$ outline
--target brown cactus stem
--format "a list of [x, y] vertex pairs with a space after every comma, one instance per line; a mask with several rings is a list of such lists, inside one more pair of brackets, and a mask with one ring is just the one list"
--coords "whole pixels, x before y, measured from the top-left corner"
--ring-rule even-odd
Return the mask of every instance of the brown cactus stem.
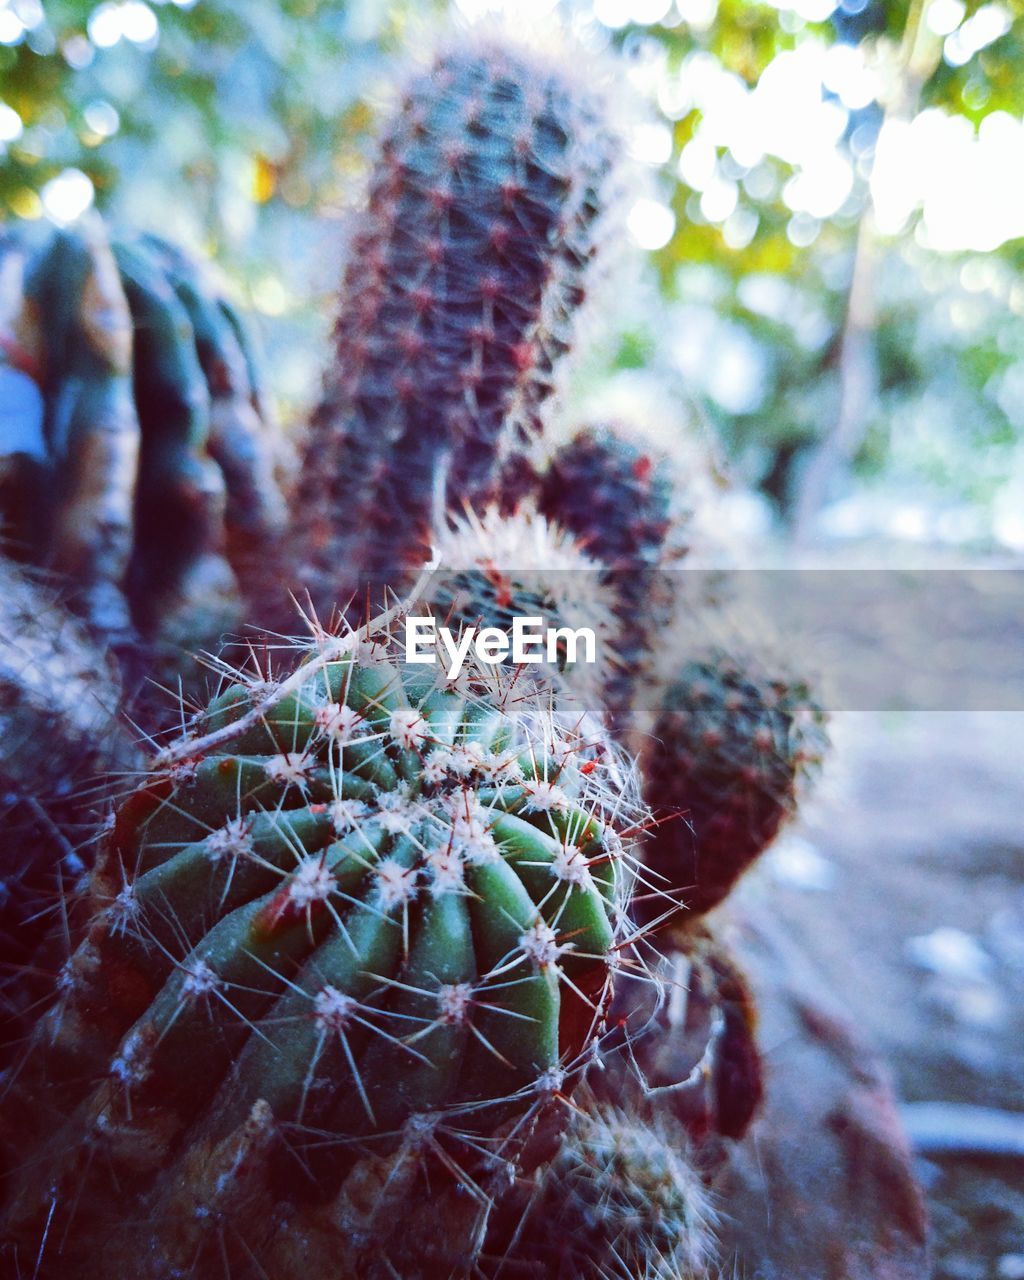
[[381, 147], [362, 227], [354, 242], [334, 336], [334, 362], [312, 425], [293, 509], [307, 563], [306, 582], [321, 612], [374, 584], [395, 587], [428, 556], [431, 527], [447, 506], [458, 510], [490, 490], [502, 441], [536, 435], [559, 361], [572, 344], [574, 315], [585, 294], [587, 269], [596, 250], [601, 199], [614, 150], [596, 105], [552, 59], [477, 39], [451, 49], [411, 84]]

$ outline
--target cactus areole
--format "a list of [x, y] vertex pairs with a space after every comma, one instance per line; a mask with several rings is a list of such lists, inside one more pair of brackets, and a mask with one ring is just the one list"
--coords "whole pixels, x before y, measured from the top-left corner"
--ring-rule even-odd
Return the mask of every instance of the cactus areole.
[[[287, 1149], [289, 1191], [306, 1176], [325, 1189], [359, 1149], [387, 1150], [409, 1139], [410, 1127], [440, 1124], [466, 1148], [475, 1133], [489, 1142], [574, 1082], [587, 1059], [608, 997], [628, 878], [623, 838], [629, 777], [607, 753], [588, 746], [552, 709], [550, 691], [469, 663], [457, 685], [401, 661], [401, 641], [362, 631], [327, 640], [280, 686], [241, 678], [227, 687], [117, 812], [91, 885], [93, 913], [85, 940], [65, 970], [60, 999], [44, 1020], [17, 1088], [37, 1106], [43, 1147], [72, 1182], [82, 1175], [70, 1153], [84, 1134], [105, 1142], [108, 1161], [92, 1161], [85, 1180], [155, 1163], [154, 1173], [235, 1142], [257, 1106], [269, 1111]], [[50, 1165], [40, 1180], [52, 1189], [62, 1176]]]

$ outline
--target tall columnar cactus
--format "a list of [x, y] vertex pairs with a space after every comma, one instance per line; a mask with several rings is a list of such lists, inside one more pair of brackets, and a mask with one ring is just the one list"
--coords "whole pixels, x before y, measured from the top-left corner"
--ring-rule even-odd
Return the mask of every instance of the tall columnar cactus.
[[10, 1259], [35, 1259], [48, 1230], [63, 1242], [51, 1265], [62, 1276], [90, 1275], [134, 1257], [132, 1274], [156, 1277], [228, 1257], [241, 1275], [265, 1258], [271, 1274], [283, 1274], [290, 1243], [312, 1228], [296, 1206], [335, 1203], [336, 1250], [380, 1249], [383, 1239], [347, 1241], [339, 1227], [358, 1160], [434, 1154], [431, 1178], [443, 1186], [448, 1169], [473, 1188], [507, 1167], [524, 1124], [576, 1081], [598, 1031], [623, 935], [630, 876], [622, 839], [635, 797], [628, 770], [560, 725], [547, 697], [479, 667], [446, 688], [432, 669], [404, 664], [386, 630], [362, 631], [323, 638], [304, 664], [280, 684], [257, 678], [232, 682], [118, 811], [91, 881], [83, 940], [61, 976], [59, 999], [37, 1028], [5, 1103], [5, 1132], [14, 1171], [2, 1228]]
[[629, 725], [633, 692], [660, 621], [667, 617], [668, 593], [657, 571], [665, 566], [667, 537], [673, 522], [680, 529], [686, 516], [679, 512], [668, 459], [633, 441], [625, 430], [611, 423], [581, 428], [567, 443], [555, 451], [541, 472], [530, 477], [529, 465], [517, 466], [502, 481], [505, 507], [523, 500], [524, 491], [516, 473], [526, 474], [539, 511], [550, 521], [572, 534], [586, 553], [601, 566], [606, 590], [612, 601], [617, 622], [615, 644], [619, 662], [610, 671], [605, 696], [612, 724], [622, 729]]
[[542, 409], [552, 393], [557, 365], [572, 343], [574, 316], [586, 293], [614, 148], [594, 92], [549, 56], [472, 34], [463, 38], [409, 85], [399, 112], [381, 144], [364, 219], [352, 247], [334, 335], [334, 361], [310, 435], [295, 503], [314, 604], [325, 611], [369, 579], [393, 585], [426, 559], [434, 515], [478, 499], [490, 488], [501, 443], [538, 433]]
[[560, 1152], [530, 1187], [526, 1207], [509, 1236], [508, 1211], [501, 1215], [504, 1233], [492, 1232], [493, 1258], [487, 1258], [487, 1274], [523, 1276], [535, 1280], [707, 1280], [714, 1250], [714, 1212], [706, 1189], [688, 1157], [685, 1133], [668, 1115], [647, 1120], [622, 1108], [590, 1101], [575, 1111]]
[[802, 787], [819, 769], [828, 745], [824, 713], [805, 681], [771, 674], [754, 658], [714, 648], [688, 659], [665, 694], [643, 761], [645, 799], [659, 819], [644, 849], [645, 861], [663, 885], [691, 915], [702, 915], [723, 900], [741, 874], [772, 841], [783, 824], [794, 815]]
[[138, 761], [131, 736], [116, 718], [121, 689], [110, 662], [46, 587], [0, 557], [0, 945], [3, 963], [0, 981], [0, 1062], [21, 1028], [19, 1018], [41, 995], [36, 953], [55, 914], [59, 885], [70, 891], [85, 868], [80, 852], [102, 807], [104, 788], [96, 779], [101, 770], [127, 770]]
[[168, 618], [191, 645], [213, 643], [225, 622], [237, 620], [240, 605], [235, 577], [252, 582], [251, 562], [283, 526], [286, 511], [273, 471], [273, 445], [257, 387], [251, 347], [236, 311], [181, 252], [153, 239], [110, 247], [102, 222], [91, 216], [73, 228], [44, 236], [31, 230], [11, 233], [0, 244], [0, 329], [7, 358], [4, 432], [0, 444], [0, 528], [9, 554], [57, 572], [67, 585], [69, 600], [96, 633], [118, 644], [141, 632], [147, 642], [160, 637]]

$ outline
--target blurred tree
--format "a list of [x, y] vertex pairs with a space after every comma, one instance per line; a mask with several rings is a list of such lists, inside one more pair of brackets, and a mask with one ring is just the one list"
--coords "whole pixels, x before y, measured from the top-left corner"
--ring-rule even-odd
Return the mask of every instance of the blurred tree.
[[[965, 468], [941, 467], [945, 492], [977, 500], [1011, 470], [1016, 434], [999, 401], [1007, 378], [1019, 381], [1017, 344], [1005, 336], [1024, 307], [1024, 295], [1005, 264], [1019, 264], [1024, 234], [1024, 205], [1016, 175], [1024, 153], [1023, 13], [1020, 6], [974, 0], [787, 0], [770, 4], [747, 0], [596, 0], [595, 11], [635, 69], [633, 77], [652, 105], [651, 117], [637, 129], [635, 151], [655, 169], [661, 199], [639, 201], [630, 218], [635, 237], [652, 251], [664, 294], [677, 312], [675, 361], [706, 412], [713, 417], [741, 474], [809, 529], [825, 501], [844, 489], [845, 465], [852, 459], [871, 472], [897, 448], [896, 413], [916, 412], [941, 382], [944, 404], [958, 403], [961, 417], [931, 413], [930, 428], [914, 430], [915, 448], [899, 448], [903, 481], [914, 449], [922, 460], [917, 485], [937, 482], [936, 456], [959, 457]], [[898, 392], [887, 382], [899, 345], [909, 341]], [[889, 305], [889, 282], [899, 279], [899, 306]], [[989, 358], [975, 360], [975, 342], [984, 344]]]

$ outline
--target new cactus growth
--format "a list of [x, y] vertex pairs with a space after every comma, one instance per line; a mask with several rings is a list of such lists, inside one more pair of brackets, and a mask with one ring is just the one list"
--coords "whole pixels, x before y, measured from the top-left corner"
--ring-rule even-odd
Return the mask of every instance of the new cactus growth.
[[573, 634], [588, 629], [594, 636], [595, 662], [582, 662], [582, 646], [573, 640], [571, 660], [566, 639], [561, 647], [557, 664], [549, 664], [543, 673], [551, 680], [560, 675], [594, 713], [599, 713], [605, 674], [617, 661], [613, 645], [616, 630], [611, 596], [601, 580], [601, 567], [586, 554], [574, 538], [526, 505], [507, 516], [491, 505], [480, 515], [470, 513], [462, 519], [450, 520], [437, 537], [435, 549], [438, 565], [426, 593], [434, 613], [451, 627], [493, 627], [509, 632], [516, 617], [539, 619], [545, 628], [565, 629]]
[[667, 461], [652, 450], [642, 448], [612, 424], [584, 427], [555, 452], [537, 484], [537, 507], [549, 519], [571, 533], [586, 552], [604, 567], [606, 587], [614, 603], [618, 665], [610, 671], [605, 696], [612, 724], [620, 729], [629, 725], [634, 688], [652, 644], [659, 619], [657, 570], [664, 566], [665, 543], [672, 519], [673, 481]]
[[490, 489], [501, 445], [539, 432], [541, 412], [553, 389], [556, 366], [573, 341], [573, 317], [586, 292], [588, 268], [596, 249], [603, 194], [615, 149], [593, 94], [548, 56], [477, 36], [452, 47], [409, 86], [400, 111], [383, 139], [362, 227], [353, 244], [334, 335], [334, 363], [312, 426], [294, 509], [303, 537], [313, 603], [323, 612], [370, 580], [395, 586], [427, 558], [431, 528], [448, 507], [457, 512]]
[[[48, 1218], [64, 1240], [60, 1275], [92, 1274], [130, 1239], [148, 1260], [137, 1274], [161, 1274], [241, 1247], [222, 1228], [237, 1182], [217, 1202], [217, 1176], [245, 1148], [247, 1178], [271, 1198], [269, 1216], [245, 1246], [256, 1257], [270, 1249], [286, 1203], [329, 1199], [360, 1156], [401, 1153], [413, 1139], [437, 1148], [470, 1185], [474, 1166], [508, 1163], [518, 1127], [575, 1080], [600, 1025], [623, 932], [629, 877], [622, 837], [633, 803], [629, 774], [560, 727], [547, 699], [479, 670], [449, 688], [403, 662], [385, 630], [361, 630], [340, 638], [322, 637], [304, 665], [282, 683], [234, 680], [120, 808], [92, 877], [84, 940], [63, 973], [58, 1001], [39, 1025], [6, 1102], [7, 1128], [23, 1170], [3, 1226], [13, 1257], [35, 1259]], [[180, 1226], [182, 1188], [210, 1210], [203, 1222]]]
[[513, 1229], [511, 1240], [495, 1240], [497, 1255], [488, 1274], [525, 1276], [535, 1280], [706, 1280], [712, 1258], [714, 1213], [707, 1192], [688, 1157], [685, 1132], [666, 1115], [648, 1120], [615, 1106], [591, 1102], [575, 1111], [564, 1142], [549, 1167], [537, 1176], [524, 1213]]
[[660, 819], [644, 849], [645, 862], [689, 914], [702, 915], [723, 900], [741, 874], [774, 839], [782, 825], [794, 815], [803, 785], [818, 772], [828, 745], [825, 714], [805, 682], [771, 674], [749, 655], [740, 656], [715, 648], [686, 662], [661, 701], [660, 711], [643, 762], [645, 799]]

